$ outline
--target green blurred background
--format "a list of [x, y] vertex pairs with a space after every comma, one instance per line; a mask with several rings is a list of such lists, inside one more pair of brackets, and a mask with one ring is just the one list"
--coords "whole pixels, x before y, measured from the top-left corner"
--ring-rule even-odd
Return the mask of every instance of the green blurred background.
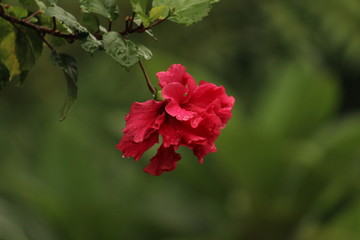
[[[10, 86], [0, 92], [0, 240], [115, 240], [119, 239], [132, 240], [152, 239], [157, 240], [355, 240], [360, 239], [360, 113], [360, 2], [356, 0], [224, 0], [215, 5], [209, 17], [189, 28], [167, 22], [154, 29], [158, 42], [143, 34], [130, 36], [153, 50], [154, 59], [144, 63], [154, 82], [156, 72], [165, 70], [173, 63], [184, 64], [197, 81], [204, 80], [225, 86], [229, 95], [235, 96], [237, 101], [233, 112], [233, 116], [217, 141], [218, 152], [207, 156], [202, 166], [186, 148], [180, 150], [183, 157], [175, 171], [155, 177], [142, 172], [156, 149], [149, 150], [137, 164], [131, 159], [121, 159], [121, 153], [115, 147], [122, 136], [124, 117], [133, 101], [146, 101], [150, 97], [140, 70], [136, 65], [127, 72], [102, 53], [92, 57], [82, 52], [77, 43], [59, 50], [76, 56], [79, 66], [79, 99], [70, 116], [63, 122], [59, 122], [59, 112], [66, 94], [65, 80], [60, 70], [50, 63], [48, 48], [30, 73], [25, 85], [20, 88]], [[60, 5], [79, 16], [78, 4], [69, 0], [63, 0]], [[131, 13], [128, 1], [119, 1], [121, 19]], [[123, 23], [118, 22], [114, 28], [123, 29]]]

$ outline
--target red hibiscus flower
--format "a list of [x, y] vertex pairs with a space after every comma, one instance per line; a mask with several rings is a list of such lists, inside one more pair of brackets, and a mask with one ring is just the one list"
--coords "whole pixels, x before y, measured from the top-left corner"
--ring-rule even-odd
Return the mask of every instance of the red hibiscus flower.
[[166, 171], [171, 171], [175, 169], [178, 161], [182, 158], [179, 154], [175, 152], [180, 146], [185, 146], [193, 150], [200, 163], [203, 163], [203, 159], [208, 153], [217, 151], [214, 143], [220, 133], [220, 129], [224, 128], [227, 122], [232, 116], [231, 112], [235, 101], [234, 97], [228, 96], [225, 92], [225, 88], [202, 80], [198, 86], [191, 75], [187, 73], [185, 67], [179, 64], [174, 64], [165, 72], [159, 72], [157, 75], [162, 91], [163, 101], [149, 100], [142, 103], [136, 102], [130, 107], [130, 112], [126, 117], [126, 128], [123, 130], [124, 136], [116, 148], [122, 151], [124, 157], [133, 157], [137, 162], [145, 152], [155, 144], [159, 142], [159, 135], [162, 135], [162, 143], [158, 150], [156, 155], [150, 160], [152, 162], [143, 170], [153, 175], [159, 175]]

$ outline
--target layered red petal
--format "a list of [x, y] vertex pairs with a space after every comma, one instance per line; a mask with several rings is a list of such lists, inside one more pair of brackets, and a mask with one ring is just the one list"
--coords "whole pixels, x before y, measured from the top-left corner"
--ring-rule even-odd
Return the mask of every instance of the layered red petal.
[[145, 141], [141, 142], [137, 142], [139, 143], [133, 141], [126, 135], [123, 137], [117, 146], [117, 150], [118, 149], [123, 152], [123, 157], [133, 157], [135, 161], [138, 161], [141, 157], [145, 151], [146, 151], [150, 148], [155, 144], [159, 142], [158, 139], [158, 132], [153, 132]]
[[152, 162], [143, 170], [146, 172], [152, 175], [158, 176], [167, 171], [171, 171], [175, 169], [178, 161], [182, 158], [181, 157], [178, 153], [175, 152], [174, 147], [175, 146], [165, 147], [161, 145], [157, 152], [157, 153], [150, 161]]
[[127, 138], [128, 138], [132, 141], [137, 143], [142, 142], [146, 139], [160, 127], [166, 115], [162, 114], [163, 110], [164, 102], [152, 100], [147, 101], [142, 103], [137, 102], [133, 103], [130, 109], [130, 113], [125, 118], [126, 122], [126, 126], [123, 132]]
[[197, 86], [191, 75], [187, 73], [185, 67], [179, 64], [174, 64], [168, 70], [157, 74], [162, 91], [164, 101], [159, 102], [152, 100], [142, 103], [134, 103], [131, 108], [129, 113], [126, 118], [127, 123], [124, 132], [124, 137], [118, 145], [118, 148], [123, 151], [124, 155], [134, 157], [136, 161], [142, 156], [145, 151], [158, 142], [158, 135], [160, 134], [162, 138], [162, 144], [148, 166], [143, 170], [153, 175], [159, 175], [166, 171], [171, 171], [175, 169], [177, 163], [181, 157], [175, 151], [180, 146], [185, 146], [193, 150], [194, 154], [202, 164], [204, 158], [208, 153], [216, 151], [215, 142], [219, 135], [221, 130], [232, 116], [231, 112], [234, 105], [235, 99], [227, 95], [223, 86], [217, 86], [214, 84], [203, 81]]

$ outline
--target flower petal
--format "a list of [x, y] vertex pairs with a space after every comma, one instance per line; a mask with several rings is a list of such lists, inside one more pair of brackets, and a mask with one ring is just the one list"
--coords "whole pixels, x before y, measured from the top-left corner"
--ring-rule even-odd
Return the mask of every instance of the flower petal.
[[165, 147], [170, 147], [171, 145], [178, 146], [180, 143], [181, 139], [183, 135], [183, 131], [181, 123], [174, 118], [170, 116], [167, 116], [165, 120], [160, 129], [159, 128], [159, 133], [162, 137], [162, 145]]
[[182, 158], [179, 154], [175, 153], [174, 147], [172, 146], [167, 148], [162, 145], [161, 145], [156, 155], [151, 159], [151, 163], [144, 169], [144, 171], [152, 175], [156, 176], [160, 175], [164, 172], [167, 171], [171, 171], [175, 169], [178, 161]]
[[[216, 86], [215, 84], [209, 83], [205, 81], [201, 81], [199, 87], [195, 91], [191, 98], [186, 105], [186, 110], [198, 113], [197, 118], [203, 117], [203, 119], [207, 119], [206, 123], [213, 122], [213, 126], [220, 129], [225, 127], [225, 125], [232, 115], [231, 112], [235, 102], [235, 98], [226, 94], [223, 86]], [[192, 119], [194, 128], [198, 123], [196, 118]]]
[[165, 108], [165, 109], [167, 113], [181, 121], [186, 121], [193, 117], [195, 113], [190, 111], [188, 111], [181, 107], [180, 104], [185, 98], [185, 94], [187, 93], [188, 89], [184, 86], [181, 84], [177, 82], [173, 82], [168, 84], [163, 88], [162, 93], [163, 96], [168, 102]]
[[141, 157], [145, 151], [146, 151], [154, 145], [154, 144], [159, 142], [158, 139], [158, 133], [154, 132], [145, 140], [147, 141], [137, 143], [133, 141], [126, 135], [123, 137], [117, 146], [117, 150], [118, 149], [123, 152], [123, 157], [133, 157], [135, 161], [138, 161]]
[[189, 148], [193, 149], [193, 153], [197, 156], [198, 160], [202, 165], [203, 161], [203, 160], [206, 155], [211, 152], [216, 152], [217, 149], [216, 148], [214, 143], [218, 136], [219, 135], [215, 135], [212, 137], [207, 139], [201, 143], [194, 144], [189, 146]]
[[166, 105], [165, 109], [168, 114], [172, 116], [181, 121], [186, 121], [192, 118], [196, 115], [196, 113], [191, 111], [188, 111], [181, 107], [178, 102], [175, 101], [171, 101]]
[[227, 95], [223, 86], [216, 86], [215, 84], [209, 83], [205, 81], [201, 81], [198, 87], [195, 91], [191, 100], [191, 102], [197, 105], [198, 107], [207, 108], [208, 105], [216, 99], [218, 98], [220, 101], [222, 105], [222, 107], [231, 106], [231, 108], [234, 104], [235, 99], [232, 97]]
[[185, 86], [180, 83], [176, 82], [175, 82], [167, 84], [163, 89], [162, 92], [163, 97], [168, 100], [172, 100], [176, 101], [180, 103], [184, 98], [188, 90]]
[[172, 82], [178, 82], [182, 84], [182, 85], [186, 85], [187, 81], [187, 80], [184, 76], [186, 72], [186, 68], [180, 64], [172, 64], [168, 70], [168, 71], [159, 72], [155, 75], [157, 76], [159, 80], [159, 84], [162, 88], [168, 84]]
[[130, 113], [126, 117], [126, 126], [123, 131], [126, 136], [134, 142], [139, 143], [143, 141], [159, 128], [163, 121], [165, 116], [162, 113], [164, 102], [152, 100], [147, 101], [142, 103], [137, 102], [133, 103], [130, 109]]

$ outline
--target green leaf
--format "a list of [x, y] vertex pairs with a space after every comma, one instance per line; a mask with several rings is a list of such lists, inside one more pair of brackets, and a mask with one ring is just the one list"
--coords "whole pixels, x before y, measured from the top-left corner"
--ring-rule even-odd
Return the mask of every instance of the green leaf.
[[11, 25], [1, 24], [5, 20], [0, 19], [0, 25], [1, 29], [0, 34], [0, 61], [6, 66], [9, 71], [10, 75], [10, 82], [13, 77], [14, 77], [20, 74], [20, 66], [19, 61], [16, 55], [16, 36], [15, 29], [12, 29]]
[[103, 33], [109, 32], [108, 31], [104, 26], [100, 25], [99, 26], [99, 31]]
[[16, 57], [18, 61], [20, 74], [16, 75], [16, 80], [19, 82], [19, 86], [23, 84], [25, 79], [27, 76], [29, 71], [34, 65], [41, 54], [43, 47], [43, 41], [39, 38], [38, 34], [35, 30], [24, 28], [16, 31]]
[[54, 17], [72, 30], [76, 32], [85, 33], [83, 32], [88, 32], [86, 28], [81, 25], [72, 14], [66, 11], [62, 8], [56, 5], [54, 5], [49, 7], [48, 7], [45, 12], [45, 14], [51, 17]]
[[68, 42], [66, 39], [57, 37], [55, 36], [48, 35], [46, 36], [45, 36], [48, 41], [50, 41], [52, 46], [56, 47], [60, 47], [65, 45], [69, 43]]
[[89, 34], [85, 39], [81, 40], [81, 47], [86, 51], [91, 54], [93, 54], [98, 50], [102, 48], [102, 44], [101, 41], [97, 40], [92, 34]]
[[48, 0], [49, 4], [57, 4], [59, 1], [60, 0]]
[[119, 14], [119, 9], [116, 0], [80, 0], [80, 4], [81, 10], [85, 13], [95, 13], [101, 15], [105, 17], [111, 21], [113, 21], [118, 18]]
[[137, 63], [142, 58], [149, 60], [152, 56], [151, 51], [144, 46], [131, 41], [125, 38], [116, 32], [109, 32], [104, 34], [103, 39], [104, 49], [105, 47], [105, 52], [117, 62], [124, 67], [128, 68], [133, 65]]
[[99, 29], [100, 22], [98, 18], [98, 17], [93, 14], [89, 13], [84, 13], [82, 16], [82, 21], [81, 21], [83, 25], [87, 28], [89, 32], [95, 33], [100, 30]]
[[9, 73], [9, 82], [17, 78], [22, 82], [25, 78], [27, 74], [24, 72], [28, 72], [35, 63], [39, 56], [41, 55], [43, 43], [39, 37], [37, 32], [31, 29], [21, 27], [15, 28], [10, 24], [2, 19], [0, 19], [0, 62], [5, 65]]
[[27, 8], [32, 8], [30, 7], [36, 6], [38, 7], [40, 11], [44, 12], [46, 9], [46, 5], [40, 0], [19, 0], [19, 1], [23, 6]]
[[5, 86], [9, 81], [10, 79], [10, 73], [7, 67], [6, 66], [6, 65], [1, 62], [0, 63], [0, 91], [4, 85]]
[[189, 25], [200, 21], [206, 16], [207, 16], [212, 6], [212, 4], [217, 2], [220, 0], [153, 0], [153, 7], [166, 6], [173, 11], [169, 19], [170, 20], [180, 24]]
[[155, 7], [150, 10], [149, 17], [151, 22], [155, 21], [160, 19], [160, 20], [164, 19], [169, 15], [170, 11], [170, 9], [166, 6], [157, 6], [159, 7]]
[[20, 71], [26, 71], [30, 69], [35, 63], [39, 56], [41, 55], [43, 47], [43, 43], [41, 39], [39, 38], [38, 34], [35, 30], [23, 28], [21, 31], [17, 31], [16, 36], [16, 55], [19, 61], [20, 65]]
[[36, 5], [39, 7], [39, 10], [42, 10], [40, 11], [45, 12], [46, 8], [46, 5], [40, 0], [35, 0]]
[[135, 43], [137, 45], [138, 49], [138, 55], [139, 57], [143, 57], [146, 60], [150, 60], [152, 57], [153, 56], [152, 53], [148, 48], [141, 44]]
[[146, 13], [147, 6], [148, 0], [130, 0], [130, 1], [132, 8], [133, 12], [135, 12], [137, 16], [141, 19], [141, 21], [145, 27], [149, 26], [150, 24], [150, 20]]
[[60, 120], [63, 121], [70, 112], [76, 101], [77, 97], [78, 90], [77, 85], [78, 74], [76, 61], [72, 56], [62, 53], [58, 54], [57, 52], [53, 51], [51, 55], [51, 59], [54, 64], [62, 69], [64, 73], [66, 79], [68, 91], [67, 96], [67, 98], [61, 110], [60, 115]]
[[28, 15], [28, 11], [22, 7], [20, 6], [9, 6], [9, 8], [7, 10], [10, 15], [17, 18], [23, 18], [27, 16]]

